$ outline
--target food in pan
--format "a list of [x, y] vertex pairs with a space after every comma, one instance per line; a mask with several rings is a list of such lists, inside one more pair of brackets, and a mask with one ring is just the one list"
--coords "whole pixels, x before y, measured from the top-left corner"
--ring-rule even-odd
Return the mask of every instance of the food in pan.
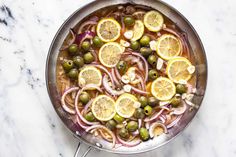
[[74, 121], [78, 127], [78, 131], [82, 131], [112, 143], [114, 148], [118, 144], [127, 147], [132, 147], [144, 142], [168, 133], [169, 130], [177, 126], [182, 116], [194, 107], [198, 107], [191, 102], [195, 92], [196, 76], [194, 61], [188, 42], [186, 34], [179, 29], [177, 25], [171, 21], [160, 12], [149, 8], [145, 8], [138, 6], [128, 6], [124, 5], [108, 9], [100, 10], [87, 17], [74, 28], [71, 28], [66, 39], [61, 47], [57, 65], [57, 86], [61, 95], [61, 105], [64, 111], [69, 117], [73, 117]]

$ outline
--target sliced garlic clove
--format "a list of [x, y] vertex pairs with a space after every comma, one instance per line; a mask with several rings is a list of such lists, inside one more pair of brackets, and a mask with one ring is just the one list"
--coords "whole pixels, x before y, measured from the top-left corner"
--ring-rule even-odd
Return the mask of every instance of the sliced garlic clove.
[[130, 43], [122, 39], [120, 41], [120, 45], [124, 47], [130, 47]]
[[132, 39], [133, 35], [133, 31], [131, 30], [129, 30], [124, 33], [124, 37], [127, 39]]
[[126, 84], [130, 82], [130, 80], [128, 76], [126, 75], [124, 75], [121, 77], [121, 81]]
[[149, 42], [149, 43], [151, 50], [156, 51], [157, 47], [157, 41], [153, 40]]
[[195, 71], [195, 66], [189, 66], [187, 69], [190, 74], [193, 74]]
[[157, 68], [157, 70], [161, 70], [162, 66], [163, 68], [164, 60], [159, 57], [157, 60], [156, 70]]
[[131, 90], [131, 86], [129, 85], [124, 85], [123, 88], [125, 92], [130, 92]]

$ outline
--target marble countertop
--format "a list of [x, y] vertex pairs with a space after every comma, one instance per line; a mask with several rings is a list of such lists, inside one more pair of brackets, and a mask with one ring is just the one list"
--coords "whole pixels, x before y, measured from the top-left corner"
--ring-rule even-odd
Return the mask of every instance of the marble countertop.
[[[79, 7], [88, 3], [92, 0], [81, 0], [77, 1], [73, 0], [1, 0], [0, 3], [0, 157], [57, 157], [72, 157], [77, 146], [78, 142], [66, 129], [56, 114], [51, 104], [46, 90], [45, 79], [45, 65], [47, 53], [51, 42], [56, 32], [64, 20]], [[206, 50], [208, 60], [209, 72], [208, 86], [205, 98], [198, 114], [189, 127], [179, 136], [167, 145], [157, 150], [136, 156], [140, 157], [144, 156], [173, 157], [196, 157], [200, 156], [215, 157], [225, 156], [230, 157], [236, 156], [236, 104], [234, 100], [236, 95], [236, 52], [236, 1], [232, 0], [221, 1], [205, 0], [164, 0], [179, 10], [192, 24], [199, 34]], [[99, 157], [106, 156], [119, 156], [103, 152], [98, 152], [95, 150], [90, 152], [89, 157], [95, 156]]]

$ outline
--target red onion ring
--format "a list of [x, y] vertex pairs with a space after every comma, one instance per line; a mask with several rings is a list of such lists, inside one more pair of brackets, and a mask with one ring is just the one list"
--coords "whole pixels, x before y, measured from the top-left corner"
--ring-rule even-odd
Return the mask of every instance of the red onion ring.
[[147, 95], [148, 93], [148, 92], [141, 90], [133, 86], [131, 86], [131, 89], [135, 92], [143, 95]]
[[148, 117], [144, 119], [144, 122], [150, 122], [156, 119], [161, 115], [164, 110], [165, 109], [162, 109], [158, 112], [157, 112], [151, 117], [150, 118]]
[[140, 83], [143, 91], [146, 91], [146, 89], [144, 81], [142, 77], [138, 75], [135, 76], [140, 80]]
[[93, 99], [89, 100], [89, 102], [85, 105], [84, 109], [84, 113], [87, 113], [88, 109], [91, 105], [94, 100], [95, 99]]
[[148, 64], [146, 60], [141, 54], [134, 52], [130, 51], [132, 52], [126, 52], [122, 54], [127, 55], [133, 54], [131, 55], [137, 56], [141, 58], [145, 65], [145, 82], [147, 82], [148, 78]]
[[169, 124], [166, 126], [167, 128], [168, 129], [172, 127], [178, 123], [182, 116], [181, 114], [180, 116], [179, 116]]
[[84, 131], [88, 132], [94, 129], [104, 129], [105, 130], [111, 135], [112, 139], [112, 148], [114, 148], [116, 143], [116, 137], [113, 132], [109, 130], [109, 129], [102, 125], [95, 125], [91, 126]]
[[64, 51], [64, 50], [68, 49], [70, 45], [74, 43], [76, 39], [76, 36], [73, 30], [71, 28], [70, 31], [69, 31], [72, 37], [68, 42], [66, 46], [63, 46], [60, 50]]
[[85, 31], [84, 33], [76, 35], [75, 43], [79, 45], [80, 48], [82, 43], [82, 42], [87, 39], [92, 39], [95, 35], [95, 33], [90, 31]]
[[155, 127], [159, 126], [163, 128], [164, 132], [165, 133], [169, 132], [167, 131], [167, 127], [162, 123], [158, 122], [155, 122], [151, 124], [149, 130], [149, 134], [152, 139], [155, 135], [154, 136], [154, 131]]
[[77, 34], [81, 34], [84, 27], [88, 25], [95, 25], [98, 23], [96, 21], [88, 20], [90, 21], [86, 21], [80, 25], [79, 30], [78, 28]]
[[165, 123], [166, 120], [161, 116], [159, 118], [163, 124], [164, 123]]
[[99, 124], [99, 122], [90, 122], [85, 119], [79, 110], [78, 105], [78, 100], [81, 93], [85, 90], [89, 89], [94, 88], [100, 91], [101, 92], [102, 92], [101, 88], [98, 87], [94, 85], [86, 85], [86, 86], [82, 88], [82, 89], [77, 92], [75, 100], [75, 106], [76, 112], [79, 117], [84, 123], [88, 125], [92, 125]]
[[142, 119], [138, 119], [138, 128], [141, 128], [142, 124]]
[[88, 126], [84, 125], [80, 118], [78, 117], [80, 116], [76, 116], [76, 119], [79, 126], [85, 130], [90, 126]]
[[137, 130], [131, 133], [134, 137], [135, 136], [139, 135], [139, 130]]
[[102, 82], [104, 87], [107, 92], [113, 96], [117, 96], [122, 94], [125, 93], [124, 90], [122, 90], [118, 91], [111, 88], [108, 82], [108, 79], [106, 74], [103, 78]]
[[73, 87], [64, 92], [61, 98], [61, 100], [62, 108], [67, 112], [71, 114], [75, 114], [76, 113], [75, 110], [74, 110], [70, 108], [66, 105], [65, 100], [66, 95], [74, 91], [80, 90], [79, 89], [79, 87]]
[[119, 86], [120, 84], [120, 83], [116, 77], [115, 72], [115, 68], [112, 68], [111, 71], [111, 75], [114, 80], [114, 83]]
[[146, 122], [145, 124], [145, 128], [148, 129], [150, 128], [150, 122]]
[[98, 129], [99, 132], [103, 139], [109, 142], [112, 142], [112, 139], [108, 138], [107, 137], [103, 132], [102, 130]]
[[128, 142], [123, 140], [117, 135], [117, 140], [124, 146], [128, 147], [132, 147], [136, 146], [141, 143], [141, 140], [139, 139]]
[[106, 68], [101, 65], [97, 64], [91, 64], [94, 66], [104, 71], [109, 77], [112, 83], [112, 86], [115, 87], [114, 80], [111, 74]]
[[169, 114], [171, 115], [180, 115], [184, 113], [187, 109], [187, 106], [185, 102], [183, 100], [182, 102], [182, 106], [180, 106], [176, 108], [172, 108], [173, 111]]
[[122, 79], [120, 74], [116, 66], [115, 69], [115, 73], [119, 81], [120, 80]]
[[98, 57], [96, 52], [92, 51], [90, 51], [93, 56], [94, 56], [95, 60], [95, 62], [98, 62]]

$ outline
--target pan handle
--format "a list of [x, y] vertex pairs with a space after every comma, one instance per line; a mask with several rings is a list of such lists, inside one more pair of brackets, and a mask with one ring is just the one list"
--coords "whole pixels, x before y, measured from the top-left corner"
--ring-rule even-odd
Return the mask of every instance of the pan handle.
[[79, 156], [81, 148], [81, 144], [79, 141], [76, 152], [75, 153], [74, 157], [84, 157], [89, 153], [92, 148], [90, 145], [85, 152], [80, 156]]

